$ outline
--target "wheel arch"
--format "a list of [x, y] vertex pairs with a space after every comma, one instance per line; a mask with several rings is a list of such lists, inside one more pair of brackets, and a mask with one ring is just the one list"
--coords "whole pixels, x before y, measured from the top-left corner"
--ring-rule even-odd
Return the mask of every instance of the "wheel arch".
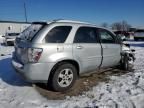
[[63, 60], [59, 61], [55, 64], [51, 70], [49, 75], [48, 80], [49, 81], [53, 75], [53, 74], [57, 67], [61, 65], [61, 64], [68, 63], [69, 63], [75, 66], [77, 70], [77, 76], [79, 76], [80, 68], [80, 67], [77, 61], [69, 59], [65, 60]]

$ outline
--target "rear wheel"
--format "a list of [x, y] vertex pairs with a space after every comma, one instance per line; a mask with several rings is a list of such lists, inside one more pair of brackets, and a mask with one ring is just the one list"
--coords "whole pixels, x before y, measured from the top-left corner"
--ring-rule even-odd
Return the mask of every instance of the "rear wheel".
[[49, 77], [52, 77], [50, 81], [51, 82], [51, 86], [54, 91], [58, 91], [60, 92], [65, 91], [69, 89], [73, 86], [74, 83], [77, 78], [77, 69], [71, 64], [67, 63], [63, 63], [57, 67], [54, 71], [53, 75]]

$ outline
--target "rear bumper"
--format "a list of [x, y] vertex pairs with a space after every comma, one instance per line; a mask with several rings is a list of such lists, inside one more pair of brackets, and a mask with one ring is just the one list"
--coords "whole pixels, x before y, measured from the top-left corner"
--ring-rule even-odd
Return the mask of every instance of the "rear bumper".
[[47, 83], [49, 76], [51, 70], [54, 64], [55, 63], [32, 63], [24, 64], [26, 65], [21, 64], [15, 60], [12, 60], [12, 65], [16, 71], [18, 73], [25, 79], [29, 82], [35, 83], [38, 82], [43, 83]]

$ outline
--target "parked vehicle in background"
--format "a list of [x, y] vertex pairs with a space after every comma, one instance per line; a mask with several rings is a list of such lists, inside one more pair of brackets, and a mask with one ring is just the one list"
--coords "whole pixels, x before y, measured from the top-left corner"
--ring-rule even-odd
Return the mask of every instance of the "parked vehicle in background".
[[91, 24], [81, 22], [65, 20], [56, 20], [58, 21], [46, 22], [35, 22], [28, 28], [16, 38], [15, 45], [15, 51], [13, 54], [12, 62], [13, 66], [16, 70], [19, 73], [29, 81], [32, 82], [39, 82], [46, 83], [55, 91], [64, 91], [72, 87], [76, 79], [80, 76], [85, 73], [91, 72], [103, 68], [115, 67], [116, 66], [121, 65], [123, 69], [129, 69], [127, 64], [128, 60], [127, 56], [123, 50], [122, 52], [122, 44], [121, 40], [113, 33], [105, 28], [101, 28]]
[[4, 43], [5, 38], [4, 37], [6, 36], [0, 35], [0, 43]]
[[144, 40], [144, 29], [139, 29], [135, 31], [134, 36], [134, 40], [136, 41], [140, 39]]
[[14, 42], [16, 38], [20, 33], [6, 33], [5, 38], [5, 45], [14, 45]]
[[126, 31], [112, 31], [123, 40], [129, 40], [130, 38], [130, 33]]

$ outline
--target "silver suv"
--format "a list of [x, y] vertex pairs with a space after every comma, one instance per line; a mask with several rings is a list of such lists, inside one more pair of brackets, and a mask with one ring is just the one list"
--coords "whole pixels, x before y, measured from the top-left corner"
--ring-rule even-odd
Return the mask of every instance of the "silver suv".
[[110, 31], [104, 28], [101, 28], [91, 24], [82, 22], [65, 20], [57, 20], [50, 22], [35, 22], [16, 38], [15, 45], [15, 52], [13, 53], [13, 57], [12, 62], [13, 66], [16, 70], [19, 73], [29, 81], [34, 83], [39, 82], [46, 83], [51, 86], [53, 90], [58, 91], [64, 91], [70, 88], [74, 83], [77, 78], [84, 73], [91, 72], [101, 68], [112, 67], [119, 65], [121, 60], [121, 51], [122, 49], [120, 40]]

